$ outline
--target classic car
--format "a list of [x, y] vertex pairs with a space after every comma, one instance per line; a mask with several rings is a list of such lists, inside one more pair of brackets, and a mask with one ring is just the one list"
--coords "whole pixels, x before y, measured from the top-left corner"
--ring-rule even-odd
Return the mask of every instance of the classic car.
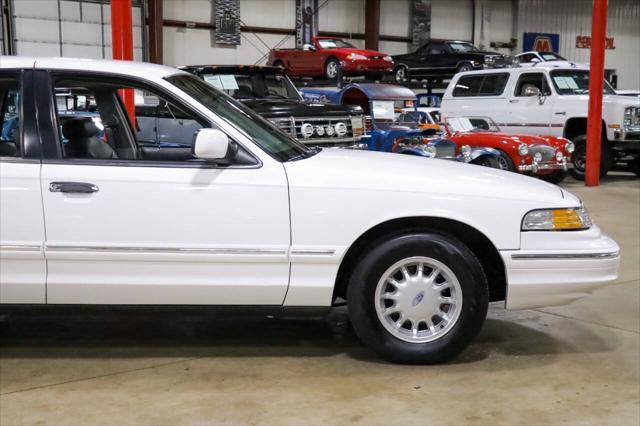
[[[554, 185], [500, 170], [406, 156], [345, 149], [312, 149], [292, 139], [254, 111], [191, 74], [170, 67], [132, 62], [11, 57], [0, 57], [0, 121], [9, 110], [19, 113], [20, 128], [11, 141], [21, 149], [0, 159], [0, 296], [1, 304], [62, 305], [212, 305], [304, 307], [329, 307], [345, 298], [354, 331], [367, 345], [391, 361], [406, 363], [437, 363], [452, 359], [469, 345], [482, 327], [490, 301], [505, 300], [509, 310], [566, 304], [617, 278], [620, 247], [598, 229], [577, 197]], [[201, 126], [194, 135], [174, 135], [192, 140], [193, 148], [189, 155], [141, 150], [119, 94], [122, 89], [142, 91], [145, 99], [156, 98], [182, 111]], [[53, 94], [58, 90], [93, 94], [107, 140], [96, 137], [99, 131], [90, 117], [72, 118], [61, 124]]]
[[462, 117], [450, 118], [444, 117], [443, 125], [447, 138], [461, 145], [492, 147], [499, 152], [498, 163], [503, 170], [528, 174], [536, 176], [553, 183], [560, 183], [566, 176], [571, 154], [574, 149], [574, 143], [562, 137], [515, 134], [503, 133], [493, 120], [487, 117]]
[[[443, 96], [441, 111], [446, 117], [471, 116], [487, 116], [496, 122], [505, 133], [559, 136], [570, 140], [576, 145], [571, 157], [572, 166], [568, 171], [575, 179], [584, 179], [585, 167], [587, 122], [589, 95], [589, 70], [576, 66], [564, 66], [549, 62], [543, 62], [532, 68], [510, 68], [498, 70], [483, 70], [458, 74], [450, 82]], [[640, 175], [640, 97], [619, 96], [605, 79], [602, 112], [601, 176], [606, 175], [610, 169], [623, 167]]]
[[554, 52], [548, 52], [528, 51], [516, 55], [515, 58], [520, 66], [527, 67], [534, 67], [543, 62], [552, 62], [556, 65], [567, 66], [579, 66], [588, 67], [588, 64], [581, 63], [577, 63], [570, 61]]
[[378, 80], [393, 70], [393, 60], [388, 54], [373, 50], [359, 49], [342, 39], [331, 37], [313, 37], [313, 44], [304, 45], [302, 49], [272, 49], [269, 54], [267, 64], [284, 68], [291, 76], [305, 76], [312, 77], [323, 76], [328, 79], [333, 80], [337, 78], [340, 70], [343, 75], [364, 75]]
[[415, 108], [417, 98], [414, 92], [403, 86], [388, 84], [354, 83], [341, 88], [320, 87], [320, 88], [305, 87], [301, 89], [304, 98], [310, 101], [360, 106], [365, 111], [367, 135], [362, 138], [362, 142], [370, 150], [449, 159], [491, 167], [499, 167], [497, 161], [498, 153], [490, 148], [459, 146], [452, 142], [441, 138], [432, 138], [438, 126], [425, 126], [426, 118], [406, 110]]
[[361, 107], [349, 105], [338, 105], [306, 102], [288, 77], [280, 67], [241, 66], [186, 66], [179, 68], [194, 74], [243, 103], [293, 137], [304, 144], [311, 145], [348, 147], [358, 143], [364, 134], [364, 116]]
[[409, 81], [415, 79], [441, 80], [450, 78], [457, 73], [489, 67], [500, 68], [511, 66], [514, 60], [497, 52], [483, 51], [466, 41], [443, 40], [433, 39], [413, 52], [391, 56], [395, 64], [393, 72], [397, 82]]

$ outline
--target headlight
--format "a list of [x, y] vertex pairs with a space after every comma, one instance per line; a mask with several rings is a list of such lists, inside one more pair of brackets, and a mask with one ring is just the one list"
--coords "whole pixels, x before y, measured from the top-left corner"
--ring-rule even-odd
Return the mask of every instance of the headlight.
[[541, 162], [543, 157], [541, 153], [540, 152], [536, 152], [533, 157], [534, 162], [538, 163]]
[[471, 147], [468, 145], [463, 145], [460, 151], [461, 153], [465, 158], [469, 158], [471, 155]]
[[623, 128], [627, 128], [640, 126], [640, 108], [636, 107], [627, 107], [624, 111]]
[[313, 125], [312, 125], [309, 123], [303, 123], [301, 127], [301, 131], [302, 135], [304, 138], [308, 138], [312, 136], [314, 131]]
[[429, 153], [434, 156], [436, 155], [436, 149], [435, 147], [430, 145], [426, 145], [424, 148], [424, 150], [428, 153]]
[[328, 125], [327, 127], [326, 125], [325, 131], [328, 137], [329, 135], [330, 137], [334, 135], [335, 131], [334, 132], [334, 127], [330, 125]]
[[325, 130], [323, 126], [316, 126], [315, 131], [318, 136], [323, 136], [325, 132]]
[[[354, 137], [358, 137], [363, 135], [365, 132], [365, 127], [364, 116], [352, 116], [351, 118], [351, 122], [353, 134]], [[339, 136], [339, 128], [335, 128]], [[346, 124], [345, 127], [346, 129]]]
[[494, 64], [496, 60], [495, 56], [486, 56], [485, 59], [485, 64], [489, 65]]
[[393, 58], [390, 56], [385, 56], [384, 55], [383, 60], [389, 62], [393, 62]]
[[368, 59], [366, 56], [358, 54], [353, 53], [348, 55], [347, 54], [347, 59], [354, 61], [357, 60], [366, 60]]
[[575, 149], [575, 145], [572, 141], [569, 141], [565, 144], [565, 148], [566, 152], [571, 153], [573, 153]]
[[[342, 122], [339, 122], [335, 124], [335, 131], [338, 136], [341, 137], [345, 136], [347, 132], [347, 128], [346, 124]], [[361, 125], [362, 121], [360, 118], [360, 123]], [[353, 123], [352, 121], [352, 125], [353, 127]]]
[[518, 148], [518, 152], [520, 156], [526, 156], [528, 153], [528, 147], [526, 144], [522, 143], [521, 143]]
[[592, 224], [587, 212], [582, 206], [578, 208], [560, 209], [535, 210], [526, 214], [522, 222], [522, 231], [555, 231], [578, 230], [582, 230], [590, 228]]
[[560, 162], [564, 159], [564, 155], [561, 153], [563, 152], [557, 151], [555, 156], [557, 161]]

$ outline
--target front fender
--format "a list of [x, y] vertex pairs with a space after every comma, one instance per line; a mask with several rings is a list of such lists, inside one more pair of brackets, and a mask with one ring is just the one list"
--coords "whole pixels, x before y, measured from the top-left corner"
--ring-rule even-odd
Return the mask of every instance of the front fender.
[[484, 155], [489, 155], [495, 157], [499, 157], [499, 151], [493, 148], [483, 147], [471, 147], [471, 156], [465, 157], [461, 154], [457, 156], [459, 160], [466, 163], [469, 163]]

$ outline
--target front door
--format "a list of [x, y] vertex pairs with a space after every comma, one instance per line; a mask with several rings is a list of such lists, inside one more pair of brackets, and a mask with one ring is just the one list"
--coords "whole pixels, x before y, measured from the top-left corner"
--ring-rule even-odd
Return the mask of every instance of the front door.
[[46, 267], [43, 249], [44, 237], [44, 224], [40, 186], [40, 146], [36, 131], [36, 117], [33, 102], [33, 91], [31, 83], [31, 72], [8, 72], [4, 70], [0, 72], [0, 303], [21, 303], [38, 304], [45, 303], [46, 295], [45, 289]]
[[[175, 148], [192, 144], [198, 127], [214, 127], [213, 123], [169, 92], [108, 76], [84, 77], [60, 73], [52, 75], [54, 90], [86, 96], [99, 117], [77, 117], [68, 120], [56, 113], [60, 132], [43, 135], [54, 140], [60, 150], [59, 158], [44, 160], [42, 170], [42, 190], [47, 233], [46, 254], [48, 262], [47, 303], [124, 304], [261, 304], [278, 305], [283, 302], [289, 279], [288, 251], [290, 240], [288, 194], [286, 177], [281, 163], [253, 161], [247, 150], [244, 164], [218, 165], [195, 159], [189, 150]], [[135, 129], [130, 126], [117, 93], [125, 87], [144, 93], [137, 98], [152, 106], [168, 107], [183, 125], [154, 127], [156, 132], [171, 129], [169, 133], [149, 136], [163, 143], [151, 150], [138, 146]]]
[[[502, 130], [509, 133], [525, 133], [539, 135], [547, 135], [550, 131], [550, 123], [553, 99], [547, 78], [543, 72], [523, 72], [518, 78], [516, 83], [508, 97], [508, 106], [506, 122], [503, 126]], [[532, 94], [538, 91], [540, 95]]]

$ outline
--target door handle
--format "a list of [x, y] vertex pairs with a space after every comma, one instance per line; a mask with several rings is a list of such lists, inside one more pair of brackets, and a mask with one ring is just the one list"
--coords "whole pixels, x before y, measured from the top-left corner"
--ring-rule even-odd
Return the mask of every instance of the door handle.
[[520, 101], [517, 99], [509, 99], [509, 103], [516, 103]]
[[49, 186], [49, 192], [74, 193], [91, 193], [98, 192], [99, 190], [98, 186], [90, 183], [76, 182], [51, 182]]
[[566, 115], [566, 112], [564, 111], [559, 111], [561, 112], [556, 112], [553, 114], [558, 115]]

